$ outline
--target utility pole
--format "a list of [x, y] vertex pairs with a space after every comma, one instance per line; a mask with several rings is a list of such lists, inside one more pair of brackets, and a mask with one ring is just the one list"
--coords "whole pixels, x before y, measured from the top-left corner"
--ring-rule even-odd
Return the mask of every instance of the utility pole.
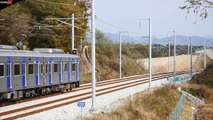
[[176, 35], [175, 31], [173, 31], [173, 35], [174, 45], [174, 82], [176, 79]]
[[[170, 40], [168, 39], [168, 76], [169, 78], [170, 68]], [[168, 37], [168, 35], [166, 36]]]
[[186, 71], [190, 71], [190, 40], [188, 40], [188, 70]]
[[121, 46], [122, 42], [122, 39], [121, 32], [119, 32], [119, 43], [120, 41], [119, 50], [119, 77], [121, 80], [122, 74], [121, 76], [122, 72], [122, 59], [121, 61], [122, 57], [121, 58], [122, 50], [122, 44]]
[[190, 74], [192, 78], [192, 59], [193, 61], [192, 57], [192, 53], [193, 55], [192, 51], [193, 53], [192, 48], [192, 38], [190, 36], [190, 49], [191, 53], [190, 51], [191, 55], [190, 66]]
[[72, 50], [74, 50], [74, 45], [75, 33], [74, 29], [75, 25], [74, 21], [76, 20], [74, 20], [75, 18], [74, 14], [72, 14], [72, 41], [71, 42], [72, 46]]
[[204, 69], [206, 69], [206, 40], [204, 40]]
[[121, 32], [120, 30], [119, 35], [119, 44], [120, 42], [119, 47], [119, 77], [121, 80], [122, 76], [122, 33], [128, 33], [125, 31]]
[[[139, 19], [140, 21], [143, 20], [148, 20], [149, 22], [149, 89], [151, 89], [152, 74], [152, 42], [151, 29], [151, 18], [147, 18], [149, 19]], [[139, 27], [141, 27], [141, 23], [139, 23]]]
[[95, 110], [96, 106], [95, 102], [96, 92], [96, 75], [95, 71], [96, 73], [95, 68], [96, 70], [95, 65], [95, 60], [96, 62], [95, 57], [96, 52], [95, 49], [96, 47], [95, 46], [96, 38], [95, 31], [96, 33], [95, 28], [96, 30], [95, 23], [95, 0], [91, 0], [91, 5], [92, 3], [91, 8], [92, 15], [91, 13], [92, 17], [91, 21], [92, 33], [92, 105], [90, 110], [93, 111]]
[[149, 18], [149, 89], [151, 89], [152, 73], [152, 45], [151, 32], [151, 18]]

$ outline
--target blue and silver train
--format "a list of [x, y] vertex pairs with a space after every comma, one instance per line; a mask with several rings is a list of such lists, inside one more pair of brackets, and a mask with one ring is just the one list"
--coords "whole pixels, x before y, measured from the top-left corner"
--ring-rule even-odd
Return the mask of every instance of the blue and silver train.
[[34, 49], [33, 51], [21, 50], [13, 49], [16, 47], [10, 46], [0, 45], [0, 101], [7, 99], [27, 98], [36, 96], [41, 95], [45, 95], [54, 92], [62, 90], [70, 90], [74, 87], [79, 87], [80, 83], [79, 72], [79, 56], [72, 54], [65, 54], [63, 50], [58, 49], [40, 48]]

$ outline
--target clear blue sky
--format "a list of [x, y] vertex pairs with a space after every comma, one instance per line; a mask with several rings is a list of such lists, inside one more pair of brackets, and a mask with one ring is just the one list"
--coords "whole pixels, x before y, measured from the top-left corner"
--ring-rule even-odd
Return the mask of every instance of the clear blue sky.
[[[141, 33], [141, 35], [148, 35], [148, 21], [142, 21], [141, 27], [143, 28], [139, 29], [139, 18], [145, 18], [152, 17], [152, 27], [153, 25], [152, 31], [154, 36], [159, 37], [164, 37], [167, 33], [172, 34], [168, 31], [176, 30], [178, 35], [184, 35], [207, 36], [213, 36], [213, 16], [209, 16], [206, 20], [201, 21], [201, 19], [193, 13], [187, 14], [185, 10], [178, 9], [179, 7], [184, 5], [185, 0], [96, 0], [96, 14], [98, 18], [107, 22], [108, 23], [98, 20], [96, 21], [96, 25], [98, 29], [100, 29], [105, 32], [114, 33], [119, 33], [117, 32], [123, 29], [118, 29], [108, 24], [112, 24], [125, 29], [131, 33], [129, 34], [136, 35], [135, 33]], [[198, 20], [196, 24], [193, 23]]]

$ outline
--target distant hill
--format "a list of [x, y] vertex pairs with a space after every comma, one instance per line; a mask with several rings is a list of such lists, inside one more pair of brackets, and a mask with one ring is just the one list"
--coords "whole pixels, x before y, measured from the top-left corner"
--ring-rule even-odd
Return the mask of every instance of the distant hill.
[[[203, 40], [207, 40], [208, 42], [208, 44], [207, 45], [212, 47], [213, 45], [213, 37], [209, 36], [204, 37], [202, 36], [192, 36], [192, 45], [195, 46], [201, 46], [199, 45], [203, 46]], [[148, 44], [148, 38], [133, 38], [126, 36], [123, 37], [123, 42], [126, 43], [141, 43]], [[186, 45], [188, 44], [189, 36], [179, 35], [176, 36], [177, 44], [180, 45]], [[172, 40], [174, 38], [171, 36], [168, 38], [165, 37], [161, 38], [153, 38], [153, 43], [156, 44], [161, 44], [165, 45], [168, 44], [168, 39]], [[119, 35], [117, 34], [109, 33], [105, 33], [106, 36], [114, 42], [117, 43], [119, 42]]]

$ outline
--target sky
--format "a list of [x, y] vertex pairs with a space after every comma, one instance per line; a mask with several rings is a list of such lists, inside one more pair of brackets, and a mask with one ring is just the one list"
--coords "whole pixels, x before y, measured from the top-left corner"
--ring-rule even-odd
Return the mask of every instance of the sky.
[[[171, 31], [175, 30], [177, 35], [198, 36], [213, 36], [213, 15], [209, 16], [206, 20], [201, 20], [198, 16], [193, 13], [187, 14], [185, 10], [178, 9], [185, 4], [185, 0], [95, 0], [96, 14], [97, 18], [96, 23], [96, 27], [104, 32], [111, 33], [117, 33], [120, 31], [128, 31], [130, 35], [139, 36], [148, 36], [149, 27], [148, 24], [149, 23], [146, 19], [141, 21], [141, 27], [139, 27], [139, 18], [145, 19], [150, 17], [152, 21], [151, 20], [152, 26], [152, 35], [158, 37], [164, 37], [168, 35], [172, 34]], [[193, 23], [197, 20], [196, 24]]]

